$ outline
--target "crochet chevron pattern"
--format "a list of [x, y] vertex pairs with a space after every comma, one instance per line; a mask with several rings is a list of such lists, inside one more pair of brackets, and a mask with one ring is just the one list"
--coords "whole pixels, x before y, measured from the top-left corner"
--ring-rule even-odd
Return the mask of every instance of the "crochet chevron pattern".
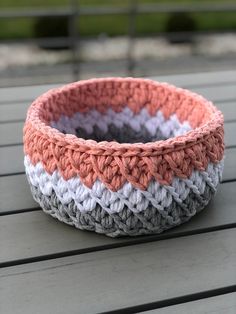
[[33, 102], [28, 111], [24, 132], [25, 169], [34, 199], [38, 202], [45, 212], [62, 221], [77, 228], [105, 234], [112, 237], [124, 235], [138, 235], [159, 233], [187, 221], [206, 206], [214, 194], [221, 179], [223, 168], [224, 140], [223, 115], [211, 102], [192, 92], [164, 83], [155, 82], [147, 79], [123, 78], [106, 78], [81, 81], [48, 91]]

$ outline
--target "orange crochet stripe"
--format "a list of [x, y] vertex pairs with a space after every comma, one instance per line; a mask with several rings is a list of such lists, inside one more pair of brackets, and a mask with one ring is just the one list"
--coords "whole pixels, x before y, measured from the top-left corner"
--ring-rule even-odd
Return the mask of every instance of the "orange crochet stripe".
[[[160, 83], [149, 80], [128, 78], [109, 78], [105, 79], [96, 79], [74, 83], [58, 89], [51, 90], [34, 101], [29, 110], [24, 128], [24, 153], [29, 156], [34, 165], [40, 161], [47, 172], [51, 174], [57, 168], [65, 180], [78, 175], [86, 186], [91, 187], [97, 178], [110, 189], [116, 191], [127, 181], [139, 189], [146, 189], [151, 179], [157, 179], [160, 183], [169, 185], [175, 175], [181, 178], [188, 178], [194, 169], [205, 170], [209, 162], [217, 163], [223, 158], [224, 150], [224, 139], [223, 116], [211, 103], [200, 96], [191, 92], [173, 86], [166, 83]], [[91, 140], [84, 140], [70, 134], [64, 134], [49, 126], [51, 121], [58, 120], [61, 115], [71, 116], [76, 112], [87, 112], [93, 108], [104, 113], [109, 107], [118, 112], [127, 106], [136, 113], [145, 107], [152, 116], [160, 109], [166, 118], [175, 113], [181, 122], [187, 120], [194, 129], [185, 135], [180, 136], [163, 141], [151, 142], [143, 144], [120, 144], [116, 142], [98, 142]]]
[[57, 89], [53, 89], [44, 94], [36, 100], [36, 104], [42, 102], [43, 106], [40, 110], [43, 120], [46, 122], [59, 119], [61, 115], [71, 116], [76, 112], [84, 113], [94, 109], [104, 113], [110, 108], [118, 112], [122, 110], [127, 105], [134, 113], [138, 113], [143, 107], [149, 111], [150, 115], [154, 115], [160, 109], [167, 120], [174, 112], [182, 122], [187, 119], [193, 128], [194, 128], [207, 121], [210, 112], [204, 104], [206, 100], [201, 96], [165, 83], [158, 83], [154, 81], [146, 79], [118, 78], [106, 78], [104, 79], [94, 79], [73, 83]]

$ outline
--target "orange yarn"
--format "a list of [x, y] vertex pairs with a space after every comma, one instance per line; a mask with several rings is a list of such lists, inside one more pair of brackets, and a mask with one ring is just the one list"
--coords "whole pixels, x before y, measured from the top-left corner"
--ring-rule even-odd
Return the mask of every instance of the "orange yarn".
[[[104, 79], [94, 79], [70, 84], [60, 88], [49, 91], [34, 101], [29, 110], [24, 128], [24, 154], [29, 156], [34, 165], [40, 161], [47, 172], [52, 174], [57, 168], [65, 180], [78, 175], [86, 186], [91, 187], [97, 178], [105, 184], [110, 190], [117, 191], [127, 180], [140, 189], [146, 189], [151, 179], [155, 179], [164, 184], [169, 185], [174, 176], [185, 178], [189, 177], [194, 169], [205, 170], [209, 162], [217, 163], [223, 158], [224, 150], [224, 140], [223, 115], [208, 101], [202, 97], [189, 91], [175, 87], [166, 83], [155, 82], [147, 79], [119, 78], [108, 78]], [[168, 118], [175, 113], [181, 122], [187, 120], [193, 129], [185, 135], [157, 142], [130, 144], [122, 144], [115, 142], [97, 142], [93, 140], [84, 140], [70, 134], [64, 134], [49, 126], [50, 121], [57, 121], [61, 115], [71, 116], [77, 112], [87, 112], [94, 108], [102, 113], [111, 107], [116, 112], [121, 111], [127, 105], [133, 112], [138, 113], [142, 108], [146, 108], [150, 115], [154, 115], [157, 111], [161, 110], [164, 116]]]

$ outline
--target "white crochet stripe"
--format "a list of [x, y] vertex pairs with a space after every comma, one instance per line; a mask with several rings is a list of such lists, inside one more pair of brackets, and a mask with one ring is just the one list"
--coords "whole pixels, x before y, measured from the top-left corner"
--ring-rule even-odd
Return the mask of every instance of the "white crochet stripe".
[[51, 196], [53, 189], [62, 204], [68, 204], [73, 200], [81, 212], [89, 212], [96, 208], [97, 203], [108, 213], [116, 213], [122, 211], [125, 205], [132, 211], [137, 213], [146, 210], [148, 206], [152, 205], [161, 211], [170, 206], [173, 200], [177, 202], [180, 206], [190, 193], [194, 193], [196, 198], [201, 198], [207, 184], [215, 191], [220, 180], [223, 168], [223, 160], [217, 164], [210, 163], [205, 171], [193, 171], [189, 179], [182, 179], [175, 177], [170, 186], [164, 186], [155, 181], [150, 183], [146, 191], [140, 190], [132, 186], [128, 181], [121, 189], [116, 192], [111, 191], [101, 182], [97, 180], [91, 189], [87, 187], [80, 181], [79, 177], [74, 177], [66, 181], [61, 176], [57, 170], [51, 176], [45, 171], [41, 163], [37, 163], [36, 166], [33, 166], [28, 156], [25, 156], [24, 162], [28, 179], [31, 184], [36, 187], [46, 196]]
[[155, 136], [158, 130], [161, 132], [164, 138], [168, 138], [171, 136], [175, 136], [182, 135], [193, 129], [190, 126], [188, 121], [180, 122], [176, 114], [171, 115], [166, 121], [161, 111], [158, 111], [155, 116], [151, 116], [144, 107], [138, 114], [134, 114], [134, 113], [130, 108], [126, 107], [124, 110], [118, 113], [109, 108], [105, 115], [96, 110], [92, 110], [87, 113], [81, 113], [77, 112], [71, 117], [66, 116], [62, 115], [58, 121], [52, 121], [50, 125], [60, 131], [72, 134], [76, 134], [76, 129], [80, 127], [85, 130], [88, 134], [92, 134], [95, 126], [97, 126], [105, 134], [109, 132], [108, 127], [112, 124], [121, 129], [126, 125], [130, 126], [134, 131], [138, 132], [142, 132], [143, 126], [147, 129], [151, 136]]

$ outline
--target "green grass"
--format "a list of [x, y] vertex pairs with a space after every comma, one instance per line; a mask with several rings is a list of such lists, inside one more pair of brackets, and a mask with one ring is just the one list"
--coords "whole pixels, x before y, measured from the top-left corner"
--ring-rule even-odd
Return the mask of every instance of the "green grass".
[[[127, 16], [121, 15], [111, 16], [81, 16], [80, 18], [78, 27], [80, 31], [81, 36], [95, 36], [102, 33], [106, 33], [111, 36], [114, 36], [126, 34], [128, 30], [128, 20]], [[236, 29], [236, 13], [204, 13], [199, 14], [192, 14], [192, 15], [196, 22], [197, 30], [203, 31], [208, 30], [219, 30]], [[34, 37], [34, 32], [33, 28], [34, 24], [34, 19], [29, 19], [24, 18], [20, 19], [4, 19], [0, 20], [0, 39], [17, 38], [27, 38]], [[165, 30], [165, 26], [169, 15], [165, 14], [151, 13], [153, 14], [146, 14], [138, 15], [136, 19], [136, 30], [138, 35], [156, 34]], [[16, 7], [20, 8], [64, 6], [70, 5], [70, 0], [36, 0], [32, 1], [22, 0], [0, 0], [0, 8], [11, 8]], [[80, 0], [80, 5], [83, 6], [95, 5], [122, 6], [127, 6], [130, 0]], [[197, 3], [204, 2], [204, 0], [180, 0], [176, 1], [172, 1], [172, 3]], [[164, 0], [139, 0], [138, 3], [168, 3]], [[207, 2], [222, 2], [222, 0], [207, 0]]]
[[[0, 4], [0, 8], [25, 7], [45, 7], [56, 6], [60, 5], [61, 6], [65, 6], [70, 5], [70, 0], [32, 0], [34, 1], [28, 0], [1, 0]], [[86, 6], [97, 5], [120, 6], [125, 6], [129, 5], [130, 1], [128, 0], [79, 0], [80, 5]], [[222, 0], [206, 0], [208, 1], [202, 0], [168, 0], [170, 1], [162, 0], [137, 0], [137, 3], [141, 4], [146, 3], [175, 3], [173, 4], [180, 3], [203, 3], [207, 2], [220, 3], [225, 2]], [[231, 3], [236, 1], [230, 1]]]
[[31, 19], [20, 19], [22, 20], [17, 20], [13, 22], [12, 21], [0, 20], [0, 39], [26, 38], [30, 38], [33, 37], [33, 29], [34, 21]]
[[226, 13], [228, 14], [222, 13], [205, 13], [204, 15], [202, 14], [192, 14], [195, 19], [197, 23], [198, 30], [202, 31], [207, 30], [229, 30], [233, 29], [236, 30], [236, 13]]

